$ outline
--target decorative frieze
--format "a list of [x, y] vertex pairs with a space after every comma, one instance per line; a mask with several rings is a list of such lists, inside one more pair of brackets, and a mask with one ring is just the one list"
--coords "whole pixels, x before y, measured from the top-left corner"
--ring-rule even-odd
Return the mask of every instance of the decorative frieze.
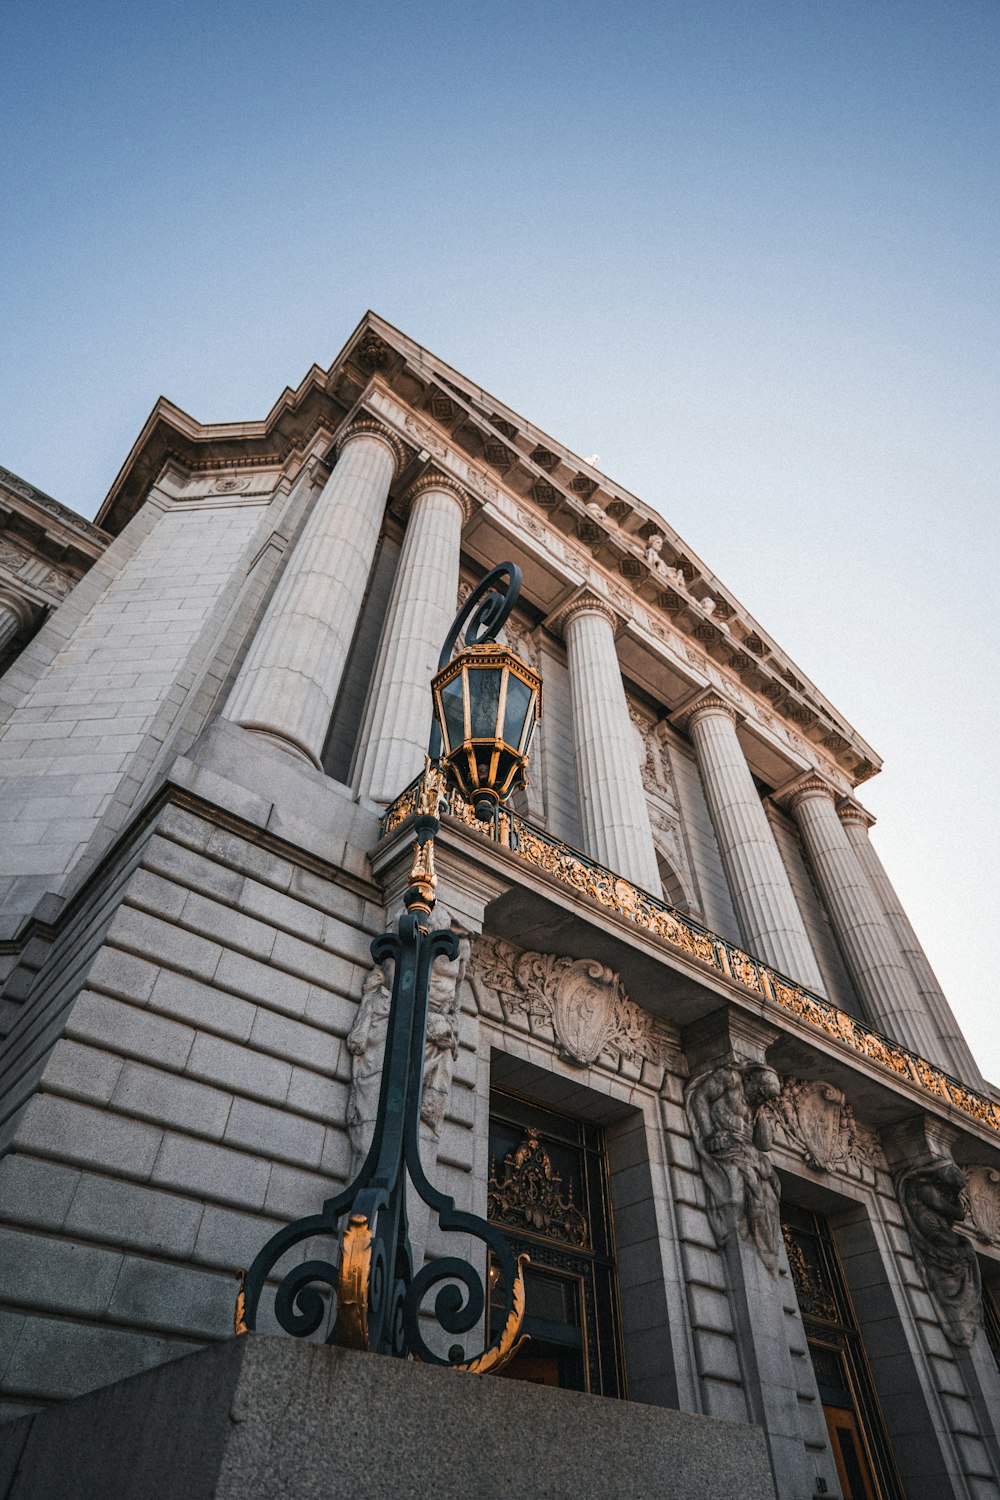
[[599, 962], [522, 950], [500, 937], [481, 935], [473, 940], [470, 976], [494, 992], [506, 1017], [519, 1012], [552, 1025], [561, 1057], [578, 1066], [591, 1066], [605, 1053], [615, 1060], [662, 1062], [662, 1048], [651, 1017], [627, 997], [616, 972]]

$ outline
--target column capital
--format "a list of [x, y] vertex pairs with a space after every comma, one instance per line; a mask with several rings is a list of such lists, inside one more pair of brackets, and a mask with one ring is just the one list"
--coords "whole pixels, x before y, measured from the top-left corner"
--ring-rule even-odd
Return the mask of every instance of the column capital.
[[0, 586], [0, 605], [11, 615], [16, 618], [18, 631], [26, 630], [38, 616], [41, 607], [33, 601], [23, 598], [12, 589]]
[[449, 494], [458, 500], [463, 512], [463, 525], [468, 524], [477, 508], [471, 496], [457, 480], [440, 470], [432, 467], [427, 469], [408, 487], [400, 499], [398, 508], [403, 520], [407, 517], [414, 503], [420, 495], [429, 491], [442, 491]]
[[778, 806], [784, 806], [793, 812], [805, 801], [811, 798], [824, 798], [834, 805], [839, 795], [838, 790], [829, 783], [813, 768], [797, 775], [781, 785], [772, 793], [771, 800]]
[[567, 600], [553, 611], [543, 622], [546, 629], [557, 635], [564, 635], [566, 626], [576, 615], [584, 613], [596, 613], [605, 617], [615, 633], [619, 629], [622, 619], [610, 602], [588, 587], [581, 587]]
[[348, 443], [358, 437], [368, 437], [378, 439], [389, 449], [394, 461], [394, 474], [397, 478], [406, 465], [408, 456], [404, 444], [389, 427], [374, 417], [360, 416], [351, 422], [347, 429], [337, 439], [335, 445], [336, 456], [340, 457]]
[[745, 717], [736, 706], [721, 691], [710, 685], [698, 690], [669, 715], [669, 722], [688, 732], [698, 718], [710, 713], [721, 713], [728, 717], [735, 727]]
[[841, 822], [846, 825], [855, 824], [862, 827], [866, 830], [871, 828], [877, 820], [873, 815], [852, 797], [846, 796], [838, 800], [836, 809]]

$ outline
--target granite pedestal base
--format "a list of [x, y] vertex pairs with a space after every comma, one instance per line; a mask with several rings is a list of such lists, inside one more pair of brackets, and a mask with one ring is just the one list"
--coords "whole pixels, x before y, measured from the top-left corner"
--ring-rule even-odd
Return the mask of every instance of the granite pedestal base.
[[497, 1378], [474, 1376], [274, 1337], [250, 1334], [0, 1427], [0, 1496], [5, 1500], [312, 1500], [568, 1500], [719, 1500], [769, 1500], [774, 1494], [763, 1433], [758, 1429], [639, 1404], [615, 1401]]

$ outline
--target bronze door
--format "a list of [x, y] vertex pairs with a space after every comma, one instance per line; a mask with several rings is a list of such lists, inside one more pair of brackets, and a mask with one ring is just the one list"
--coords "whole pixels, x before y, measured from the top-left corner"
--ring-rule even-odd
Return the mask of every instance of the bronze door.
[[[618, 1397], [625, 1393], [604, 1133], [596, 1126], [549, 1111], [513, 1095], [495, 1091], [491, 1094], [490, 1165], [487, 1217], [501, 1228], [515, 1253], [527, 1252], [525, 1329], [530, 1340], [505, 1372], [515, 1378]], [[503, 1303], [491, 1269], [491, 1333]]]
[[873, 1384], [863, 1342], [833, 1238], [825, 1218], [788, 1203], [782, 1203], [782, 1232], [844, 1500], [905, 1500]]

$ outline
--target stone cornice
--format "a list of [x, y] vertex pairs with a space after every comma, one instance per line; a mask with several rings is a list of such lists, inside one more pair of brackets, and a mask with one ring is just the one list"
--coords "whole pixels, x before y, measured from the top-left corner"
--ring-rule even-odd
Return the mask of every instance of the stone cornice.
[[389, 450], [393, 458], [394, 466], [394, 476], [398, 477], [406, 466], [408, 457], [405, 447], [396, 435], [382, 422], [372, 417], [360, 416], [352, 421], [344, 432], [339, 436], [335, 445], [338, 458], [350, 442], [358, 438], [365, 437], [381, 441]]
[[[874, 752], [656, 512], [384, 320], [367, 312], [328, 371], [314, 365], [296, 390], [286, 389], [263, 422], [203, 426], [165, 400], [158, 403], [102, 507], [100, 519], [114, 533], [136, 512], [168, 455], [191, 467], [274, 465], [293, 467], [319, 429], [332, 434], [353, 415], [385, 399], [385, 416], [405, 444], [413, 443], [487, 504], [498, 504], [498, 480], [505, 498], [527, 517], [522, 529], [537, 537], [536, 526], [553, 540], [547, 550], [579, 580], [591, 570], [568, 554], [579, 551], [603, 573], [589, 582], [610, 599], [621, 620], [660, 640], [681, 639], [695, 681], [723, 673], [755, 699], [751, 715], [774, 725], [799, 762], [826, 755], [854, 786], [876, 773], [880, 764]], [[647, 543], [652, 533], [665, 538], [662, 559], [651, 560]], [[398, 418], [388, 416], [389, 403], [398, 409]]]
[[9, 510], [57, 535], [64, 546], [68, 541], [90, 560], [98, 557], [111, 540], [108, 534], [67, 507], [10, 471], [0, 467], [0, 509]]

